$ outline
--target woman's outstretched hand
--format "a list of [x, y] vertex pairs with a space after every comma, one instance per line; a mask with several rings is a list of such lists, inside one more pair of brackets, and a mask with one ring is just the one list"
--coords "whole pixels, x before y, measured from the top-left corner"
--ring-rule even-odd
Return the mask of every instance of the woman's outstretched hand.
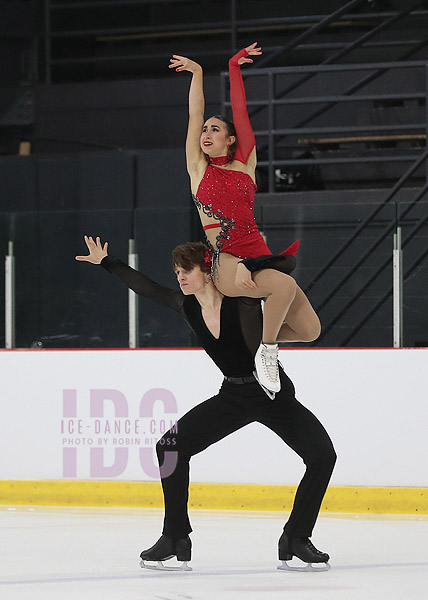
[[[249, 56], [253, 56], [260, 55], [262, 54], [262, 50], [261, 47], [257, 47], [257, 42], [255, 42], [249, 46], [245, 48]], [[239, 58], [238, 63], [240, 65], [244, 63], [251, 63], [254, 61], [253, 60], [247, 57], [243, 57]]]
[[96, 240], [89, 236], [84, 235], [84, 239], [89, 251], [89, 255], [85, 256], [76, 256], [75, 259], [79, 261], [84, 261], [89, 262], [95, 264], [100, 264], [103, 258], [104, 258], [108, 255], [107, 250], [108, 246], [108, 242], [105, 242], [103, 246], [101, 243], [100, 237], [96, 237]]
[[192, 73], [194, 73], [199, 70], [202, 70], [202, 68], [199, 64], [192, 60], [186, 57], [178, 55], [172, 55], [170, 62], [169, 69], [174, 68], [178, 72], [186, 70]]

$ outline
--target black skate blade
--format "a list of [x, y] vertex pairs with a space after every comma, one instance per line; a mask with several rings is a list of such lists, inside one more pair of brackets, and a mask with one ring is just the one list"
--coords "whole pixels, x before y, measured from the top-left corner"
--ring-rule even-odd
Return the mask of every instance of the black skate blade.
[[145, 569], [163, 571], [193, 571], [192, 567], [188, 566], [188, 561], [185, 561], [180, 565], [175, 566], [175, 565], [168, 566], [163, 564], [163, 561], [150, 561], [140, 560], [140, 567]]
[[328, 562], [324, 563], [308, 563], [305, 565], [299, 566], [289, 565], [287, 561], [282, 561], [282, 564], [277, 567], [278, 570], [293, 572], [324, 572], [330, 570], [331, 566]]

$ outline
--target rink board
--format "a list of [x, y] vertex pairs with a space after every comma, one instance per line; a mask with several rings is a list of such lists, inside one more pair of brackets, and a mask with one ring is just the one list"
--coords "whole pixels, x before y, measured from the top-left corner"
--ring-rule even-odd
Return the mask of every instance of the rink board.
[[[78, 350], [73, 351], [4, 351], [0, 353], [0, 373], [3, 384], [2, 405], [3, 417], [0, 423], [0, 450], [3, 457], [0, 501], [6, 503], [12, 496], [12, 482], [20, 482], [23, 497], [36, 485], [44, 489], [45, 504], [47, 490], [59, 486], [53, 494], [60, 494], [63, 484], [99, 486], [126, 483], [158, 481], [158, 472], [153, 448], [158, 438], [186, 412], [201, 401], [215, 394], [223, 377], [202, 350]], [[402, 507], [403, 494], [412, 493], [411, 511], [423, 510], [428, 474], [426, 459], [428, 451], [426, 392], [428, 388], [428, 349], [281, 349], [280, 359], [296, 387], [296, 397], [318, 416], [331, 436], [338, 454], [338, 462], [333, 476], [328, 511], [346, 505], [372, 506], [393, 499]], [[301, 460], [272, 433], [258, 424], [251, 424], [192, 459], [192, 481], [201, 484], [223, 484], [222, 496], [234, 485], [236, 498], [251, 498], [252, 508], [263, 497], [262, 487], [273, 486], [270, 497], [278, 492], [278, 506], [285, 496], [291, 498], [304, 470]], [[195, 505], [209, 502], [210, 486], [198, 486], [206, 488], [195, 500]], [[79, 494], [69, 489], [70, 496], [78, 500]], [[126, 497], [130, 490], [118, 493]]]

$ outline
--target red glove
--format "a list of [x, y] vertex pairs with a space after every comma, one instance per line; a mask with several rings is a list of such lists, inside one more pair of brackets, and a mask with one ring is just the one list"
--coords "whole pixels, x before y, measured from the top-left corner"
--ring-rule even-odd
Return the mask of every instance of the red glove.
[[242, 78], [240, 65], [238, 63], [239, 58], [248, 56], [245, 47], [229, 60], [230, 92], [230, 97], [233, 115], [233, 120], [238, 140], [238, 144], [234, 155], [234, 159], [246, 164], [247, 161], [256, 143], [255, 137], [250, 122], [247, 110], [245, 89]]

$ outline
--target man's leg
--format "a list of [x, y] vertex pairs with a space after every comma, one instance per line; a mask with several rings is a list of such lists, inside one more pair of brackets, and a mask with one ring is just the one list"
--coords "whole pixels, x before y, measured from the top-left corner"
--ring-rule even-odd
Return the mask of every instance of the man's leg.
[[[258, 420], [273, 431], [302, 458], [306, 466], [306, 471], [298, 487], [290, 517], [283, 529], [289, 538], [310, 538], [319, 512], [321, 503], [328, 485], [336, 459], [336, 454], [331, 441], [326, 431], [317, 418], [306, 408], [295, 399], [293, 384], [285, 374], [281, 374], [282, 387], [280, 393], [276, 394], [275, 400], [261, 408], [262, 415]], [[281, 461], [276, 457], [272, 457], [277, 464], [281, 465]]]
[[157, 444], [156, 448], [160, 466], [164, 464], [166, 451], [176, 451], [177, 462], [174, 471], [167, 476], [163, 477], [161, 467], [161, 478], [164, 496], [165, 512], [163, 534], [173, 540], [184, 538], [192, 531], [187, 510], [189, 478], [189, 462], [191, 457], [252, 421], [245, 409], [245, 399], [240, 398], [233, 394], [233, 389], [240, 387], [233, 384], [224, 384], [218, 395], [202, 403], [191, 410], [178, 421], [176, 432], [172, 431], [167, 432]]

